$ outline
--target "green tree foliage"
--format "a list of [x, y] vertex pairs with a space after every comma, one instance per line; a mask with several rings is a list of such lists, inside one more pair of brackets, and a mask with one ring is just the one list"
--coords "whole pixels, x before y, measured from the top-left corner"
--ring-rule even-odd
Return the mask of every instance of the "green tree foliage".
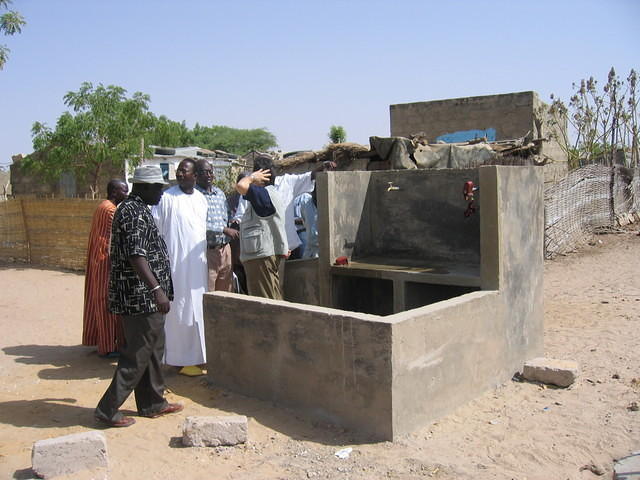
[[328, 136], [332, 143], [344, 143], [347, 137], [345, 129], [341, 126], [332, 125], [329, 131]]
[[[0, 33], [7, 35], [13, 35], [21, 32], [23, 27], [27, 23], [19, 13], [15, 11], [8, 10], [10, 4], [12, 3], [11, 0], [0, 0], [0, 8], [8, 11], [1, 15], [0, 16]], [[0, 70], [2, 70], [8, 58], [10, 51], [6, 45], [0, 45]]]
[[154, 119], [154, 128], [145, 136], [146, 144], [167, 147], [175, 147], [188, 146], [192, 141], [192, 134], [184, 122], [178, 122], [168, 119], [166, 116], [162, 115]]
[[140, 160], [142, 139], [151, 132], [156, 122], [155, 117], [148, 110], [149, 96], [136, 91], [129, 99], [124, 88], [112, 85], [105, 87], [101, 84], [96, 87], [85, 81], [77, 92], [68, 92], [64, 97], [64, 102], [74, 113], [65, 112], [58, 119], [54, 130], [39, 122], [33, 124], [32, 130], [34, 154], [27, 157], [24, 162], [25, 167], [41, 173], [50, 178], [58, 178], [62, 172], [73, 171], [80, 180], [88, 181], [94, 196], [99, 192], [98, 182], [101, 171], [107, 166], [121, 167], [126, 159], [130, 159], [135, 164]]
[[265, 128], [249, 129], [238, 129], [225, 126], [213, 126], [209, 127], [196, 124], [191, 133], [191, 144], [211, 150], [222, 150], [231, 153], [242, 155], [254, 150], [264, 151], [277, 146], [277, 142], [276, 137]]
[[[573, 84], [574, 93], [567, 104], [552, 95], [552, 103], [549, 110], [551, 124], [564, 126], [565, 122], [569, 123], [570, 132], [562, 128], [555, 129], [554, 135], [561, 146], [568, 154], [570, 166], [574, 167], [595, 161], [613, 162], [616, 151], [620, 150], [630, 154], [631, 166], [637, 166], [639, 158], [638, 104], [639, 100], [636, 89], [637, 81], [637, 73], [632, 69], [625, 80], [621, 80], [616, 74], [615, 69], [611, 68], [606, 82], [600, 91], [597, 80], [592, 77]], [[572, 139], [570, 133], [575, 134]]]

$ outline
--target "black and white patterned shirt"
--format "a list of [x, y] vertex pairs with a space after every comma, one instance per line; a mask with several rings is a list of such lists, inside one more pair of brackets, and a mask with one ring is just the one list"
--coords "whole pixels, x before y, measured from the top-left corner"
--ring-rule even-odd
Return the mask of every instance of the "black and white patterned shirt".
[[147, 205], [137, 195], [131, 195], [119, 205], [113, 218], [110, 257], [111, 255], [111, 267], [109, 283], [109, 310], [115, 314], [131, 315], [157, 312], [158, 308], [154, 299], [154, 295], [143, 281], [139, 278], [129, 261], [130, 256], [138, 255], [146, 258], [151, 270], [169, 299], [173, 301], [173, 288], [171, 276], [169, 259], [166, 245], [160, 234]]

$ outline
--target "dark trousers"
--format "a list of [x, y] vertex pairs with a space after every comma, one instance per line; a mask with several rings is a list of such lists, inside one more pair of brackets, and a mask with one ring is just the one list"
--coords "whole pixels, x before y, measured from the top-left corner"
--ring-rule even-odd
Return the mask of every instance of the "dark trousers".
[[125, 340], [125, 345], [120, 350], [120, 355], [117, 367], [110, 385], [100, 401], [95, 411], [96, 415], [107, 420], [116, 421], [123, 416], [118, 410], [133, 390], [135, 396], [138, 413], [144, 416], [149, 416], [163, 409], [168, 405], [164, 397], [164, 380], [161, 367], [161, 362], [165, 346], [164, 315], [160, 313], [151, 313], [138, 315], [122, 317]]

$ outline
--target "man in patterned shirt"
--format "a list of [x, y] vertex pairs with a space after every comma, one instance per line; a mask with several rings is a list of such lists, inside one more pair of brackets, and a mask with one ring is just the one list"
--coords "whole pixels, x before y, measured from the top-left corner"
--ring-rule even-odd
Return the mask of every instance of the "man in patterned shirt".
[[109, 427], [126, 427], [135, 423], [135, 418], [123, 416], [119, 408], [134, 390], [137, 408], [139, 416], [154, 418], [158, 416], [182, 411], [183, 405], [168, 403], [164, 397], [164, 380], [161, 368], [165, 339], [164, 325], [165, 315], [170, 310], [170, 302], [173, 298], [173, 288], [166, 245], [161, 237], [147, 205], [157, 205], [162, 195], [162, 187], [166, 184], [159, 167], [150, 165], [135, 168], [132, 193], [121, 203], [114, 216], [112, 225], [111, 266], [109, 285], [109, 311], [122, 316], [125, 342], [111, 383], [95, 410], [95, 419]]
[[229, 209], [225, 195], [222, 190], [211, 184], [214, 178], [212, 165], [206, 159], [199, 159], [196, 165], [196, 188], [205, 195], [208, 203], [207, 224], [207, 252], [208, 274], [208, 290], [227, 291], [233, 291], [233, 273], [232, 256], [230, 244], [231, 240], [238, 238], [239, 234], [238, 230], [229, 227]]

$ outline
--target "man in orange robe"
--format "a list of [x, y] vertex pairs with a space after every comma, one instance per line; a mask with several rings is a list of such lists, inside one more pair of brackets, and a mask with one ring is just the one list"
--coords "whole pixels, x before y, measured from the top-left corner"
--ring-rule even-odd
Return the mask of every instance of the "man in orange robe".
[[119, 316], [110, 313], [107, 308], [108, 300], [108, 286], [111, 261], [109, 256], [112, 220], [118, 204], [128, 196], [128, 185], [121, 180], [115, 179], [109, 182], [107, 186], [107, 198], [97, 208], [93, 216], [88, 245], [85, 281], [83, 325], [82, 345], [97, 346], [98, 354], [105, 356], [116, 356], [119, 346], [123, 342], [124, 338]]

